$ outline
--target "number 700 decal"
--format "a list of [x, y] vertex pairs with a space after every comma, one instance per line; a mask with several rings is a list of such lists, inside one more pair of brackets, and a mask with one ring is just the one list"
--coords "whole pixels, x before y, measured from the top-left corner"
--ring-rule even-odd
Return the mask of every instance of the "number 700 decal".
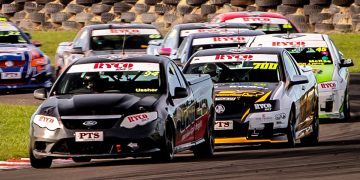
[[277, 69], [278, 65], [278, 63], [253, 63], [254, 69], [266, 69], [273, 70]]

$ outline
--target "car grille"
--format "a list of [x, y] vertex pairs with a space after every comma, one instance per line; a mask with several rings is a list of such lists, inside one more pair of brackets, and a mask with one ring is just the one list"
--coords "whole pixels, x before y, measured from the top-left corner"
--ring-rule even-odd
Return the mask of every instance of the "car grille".
[[241, 118], [243, 114], [246, 110], [248, 107], [246, 102], [242, 102], [226, 101], [217, 101], [216, 103], [217, 105], [220, 104], [224, 106], [225, 107], [225, 111], [221, 114], [217, 114], [217, 119], [220, 120], [224, 120], [237, 119]]
[[[64, 117], [65, 116], [61, 117], [61, 120], [66, 128], [69, 129], [108, 129], [114, 127], [114, 126], [120, 119], [120, 117], [114, 118], [92, 118], [94, 119], [89, 118], [85, 119], [81, 119], [82, 116], [77, 116], [80, 118], [72, 118]], [[96, 122], [96, 124], [92, 125], [85, 125], [86, 123], [84, 122], [88, 122], [91, 121]]]

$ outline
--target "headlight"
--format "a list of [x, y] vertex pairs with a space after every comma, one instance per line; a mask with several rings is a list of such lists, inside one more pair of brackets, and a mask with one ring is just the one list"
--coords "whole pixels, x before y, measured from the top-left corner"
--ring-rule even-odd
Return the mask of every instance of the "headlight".
[[157, 119], [157, 112], [150, 112], [146, 113], [143, 113], [126, 116], [120, 125], [120, 127], [128, 128], [132, 128], [138, 125], [141, 126], [153, 121]]
[[39, 126], [39, 127], [46, 128], [49, 130], [53, 130], [52, 131], [57, 129], [61, 127], [60, 126], [58, 119], [56, 117], [40, 115], [35, 115], [33, 122], [35, 124]]

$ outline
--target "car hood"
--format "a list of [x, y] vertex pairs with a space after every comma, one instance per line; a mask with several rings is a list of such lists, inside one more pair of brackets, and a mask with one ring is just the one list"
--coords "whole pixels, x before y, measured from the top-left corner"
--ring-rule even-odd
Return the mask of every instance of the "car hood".
[[257, 103], [270, 102], [272, 94], [274, 94], [279, 83], [225, 83], [223, 84], [217, 84], [213, 87], [215, 87], [215, 101], [216, 105], [215, 109], [217, 114], [217, 118], [220, 120], [233, 120], [235, 119], [241, 121], [251, 112], [254, 110], [254, 104]]
[[30, 44], [0, 44], [0, 52], [12, 52], [16, 53], [17, 52], [21, 52], [30, 50], [34, 48], [34, 46]]
[[157, 101], [158, 97], [154, 96], [150, 96], [140, 97], [134, 95], [128, 94], [82, 94], [80, 95], [69, 95], [53, 96], [49, 98], [43, 103], [42, 107], [57, 107], [58, 114], [61, 116], [92, 115], [117, 115], [133, 113], [140, 113], [141, 109], [150, 110], [156, 101]]

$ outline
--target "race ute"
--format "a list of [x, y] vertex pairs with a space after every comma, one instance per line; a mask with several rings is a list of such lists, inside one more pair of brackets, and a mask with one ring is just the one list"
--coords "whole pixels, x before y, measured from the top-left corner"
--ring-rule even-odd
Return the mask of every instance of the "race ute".
[[99, 25], [90, 25], [83, 28], [78, 32], [73, 42], [63, 42], [59, 44], [55, 55], [57, 76], [70, 64], [80, 58], [94, 55], [118, 57], [119, 56], [129, 56], [141, 54], [145, 54], [150, 40], [161, 39], [162, 37], [161, 33], [153, 25], [139, 24], [101, 24]]
[[209, 32], [209, 33], [226, 32], [237, 32], [241, 30], [245, 30], [250, 28], [248, 25], [239, 23], [218, 23], [214, 24], [204, 23], [188, 23], [184, 24], [179, 24], [172, 27], [166, 35], [163, 40], [154, 40], [149, 43], [149, 47], [146, 54], [155, 55], [163, 55], [168, 56], [172, 59], [176, 58], [176, 54], [179, 47], [185, 38], [191, 34]]
[[174, 158], [174, 153], [190, 149], [197, 157], [207, 157], [212, 155], [214, 150], [214, 121], [215, 117], [213, 99], [213, 84], [209, 75], [183, 75], [174, 62], [165, 57], [146, 56], [130, 57], [122, 59], [112, 59], [97, 57], [88, 57], [77, 60], [62, 73], [48, 94], [44, 89], [34, 90], [34, 97], [40, 99], [46, 99], [39, 107], [33, 115], [30, 124], [30, 161], [32, 166], [36, 168], [50, 168], [53, 158], [71, 158], [76, 162], [86, 162], [96, 158], [108, 158], [150, 156], [159, 160], [170, 160]]
[[247, 30], [239, 30], [238, 32], [220, 33], [198, 33], [192, 34], [185, 38], [181, 44], [176, 55], [178, 56], [173, 60], [180, 65], [184, 65], [194, 53], [200, 50], [216, 48], [235, 47], [240, 47], [245, 46], [248, 41], [253, 37], [259, 35], [264, 35], [263, 31]]
[[301, 34], [281, 34], [265, 35], [256, 37], [252, 40], [250, 40], [247, 46], [258, 47], [276, 47], [285, 48], [290, 52], [300, 66], [311, 66], [317, 80], [319, 92], [319, 105], [318, 109], [320, 118], [345, 119], [350, 119], [349, 85], [350, 73], [349, 75], [348, 67], [353, 66], [353, 61], [350, 59], [344, 59], [344, 58], [328, 35], [320, 34], [303, 33]]
[[299, 28], [284, 16], [278, 13], [264, 12], [257, 11], [253, 11], [251, 12], [233, 12], [223, 13], [216, 16], [211, 19], [210, 23], [224, 23], [222, 22], [231, 23], [242, 23], [250, 25], [251, 29], [256, 30], [260, 30], [266, 33], [266, 34], [281, 33], [285, 33], [289, 31], [293, 33], [297, 33], [300, 32]]
[[0, 86], [0, 90], [19, 89], [30, 89], [42, 87], [46, 88], [50, 88], [52, 84], [52, 75], [51, 64], [49, 59], [40, 49], [36, 48], [42, 45], [37, 41], [31, 41], [31, 37], [30, 34], [24, 32], [17, 27], [14, 23], [5, 21], [7, 19], [0, 18]]
[[220, 145], [250, 143], [262, 144], [275, 143], [283, 143], [290, 147], [294, 147], [298, 139], [304, 144], [314, 144], [318, 143], [319, 133], [319, 126], [317, 106], [318, 96], [317, 88], [315, 79], [308, 79], [299, 68], [293, 58], [285, 49], [273, 48], [245, 48], [237, 49], [226, 48], [222, 49], [212, 49], [200, 51], [194, 54], [183, 70], [184, 73], [192, 73], [209, 74], [214, 82], [215, 94], [215, 110], [216, 114], [215, 133], [215, 144]]

